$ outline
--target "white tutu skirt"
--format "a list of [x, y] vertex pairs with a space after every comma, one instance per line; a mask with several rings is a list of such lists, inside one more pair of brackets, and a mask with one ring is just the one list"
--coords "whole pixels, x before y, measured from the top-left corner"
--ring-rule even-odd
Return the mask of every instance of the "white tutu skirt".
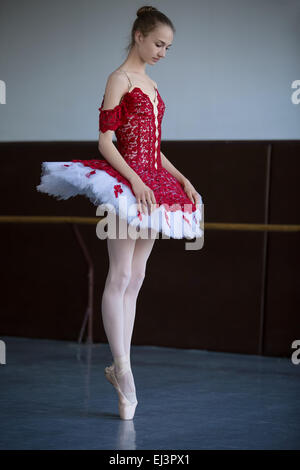
[[161, 232], [167, 238], [185, 238], [189, 239], [204, 238], [204, 206], [199, 192], [200, 203], [194, 211], [174, 209], [166, 204], [161, 204], [150, 214], [144, 214], [139, 212], [136, 198], [128, 186], [109, 174], [104, 170], [92, 170], [79, 162], [42, 162], [42, 168], [41, 183], [35, 188], [41, 192], [53, 196], [59, 200], [65, 200], [78, 195], [82, 195], [88, 198], [97, 207], [96, 216], [104, 216], [106, 211], [117, 215], [126, 221], [128, 225], [142, 229], [150, 228], [157, 232]]

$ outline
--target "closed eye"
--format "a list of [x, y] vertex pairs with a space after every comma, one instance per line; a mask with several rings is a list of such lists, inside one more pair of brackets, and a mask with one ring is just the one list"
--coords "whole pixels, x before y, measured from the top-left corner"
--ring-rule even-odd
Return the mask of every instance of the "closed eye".
[[[157, 47], [162, 47], [164, 46], [160, 45], [156, 44]], [[169, 48], [169, 47], [165, 49], [167, 50], [171, 49]]]

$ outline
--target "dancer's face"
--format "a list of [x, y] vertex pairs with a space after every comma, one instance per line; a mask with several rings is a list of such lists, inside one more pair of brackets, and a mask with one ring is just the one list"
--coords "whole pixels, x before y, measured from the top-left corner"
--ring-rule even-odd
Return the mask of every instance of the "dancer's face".
[[139, 32], [136, 33], [136, 42], [140, 56], [141, 56], [142, 60], [149, 64], [153, 64], [157, 63], [160, 59], [165, 58], [167, 51], [171, 47], [173, 39], [173, 31], [169, 26], [160, 24], [156, 28], [155, 30], [150, 33], [145, 37]]

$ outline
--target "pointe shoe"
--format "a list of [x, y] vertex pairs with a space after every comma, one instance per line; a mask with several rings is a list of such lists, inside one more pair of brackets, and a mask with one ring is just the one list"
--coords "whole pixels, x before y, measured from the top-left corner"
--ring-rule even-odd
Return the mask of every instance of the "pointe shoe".
[[[116, 374], [115, 363], [110, 366], [105, 368], [105, 374], [107, 379], [114, 387], [117, 390], [119, 398], [118, 404], [120, 417], [124, 420], [128, 420], [133, 419], [135, 412], [136, 407], [138, 403], [136, 396], [134, 401], [129, 401], [120, 388], [119, 384], [117, 380]], [[130, 370], [129, 362], [128, 361], [122, 361], [121, 372], [117, 375], [121, 376]]]

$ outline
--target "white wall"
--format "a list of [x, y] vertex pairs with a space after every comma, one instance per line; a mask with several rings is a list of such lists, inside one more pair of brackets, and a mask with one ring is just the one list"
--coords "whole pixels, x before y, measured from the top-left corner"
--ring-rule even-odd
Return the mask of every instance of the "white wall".
[[157, 82], [166, 106], [162, 129], [162, 140], [285, 139], [300, 139], [300, 104], [293, 104], [291, 100], [293, 80], [300, 80], [300, 0], [182, 0], [167, 0], [160, 2], [117, 0], [110, 2], [95, 0], [0, 0], [0, 79], [6, 83], [6, 104], [0, 104], [0, 141], [98, 140], [98, 112], [108, 74], [123, 62], [126, 56], [124, 50], [130, 38], [130, 31], [137, 9], [147, 3], [161, 9], [173, 22], [177, 30], [172, 46], [165, 59], [154, 65], [147, 65], [146, 71]]

